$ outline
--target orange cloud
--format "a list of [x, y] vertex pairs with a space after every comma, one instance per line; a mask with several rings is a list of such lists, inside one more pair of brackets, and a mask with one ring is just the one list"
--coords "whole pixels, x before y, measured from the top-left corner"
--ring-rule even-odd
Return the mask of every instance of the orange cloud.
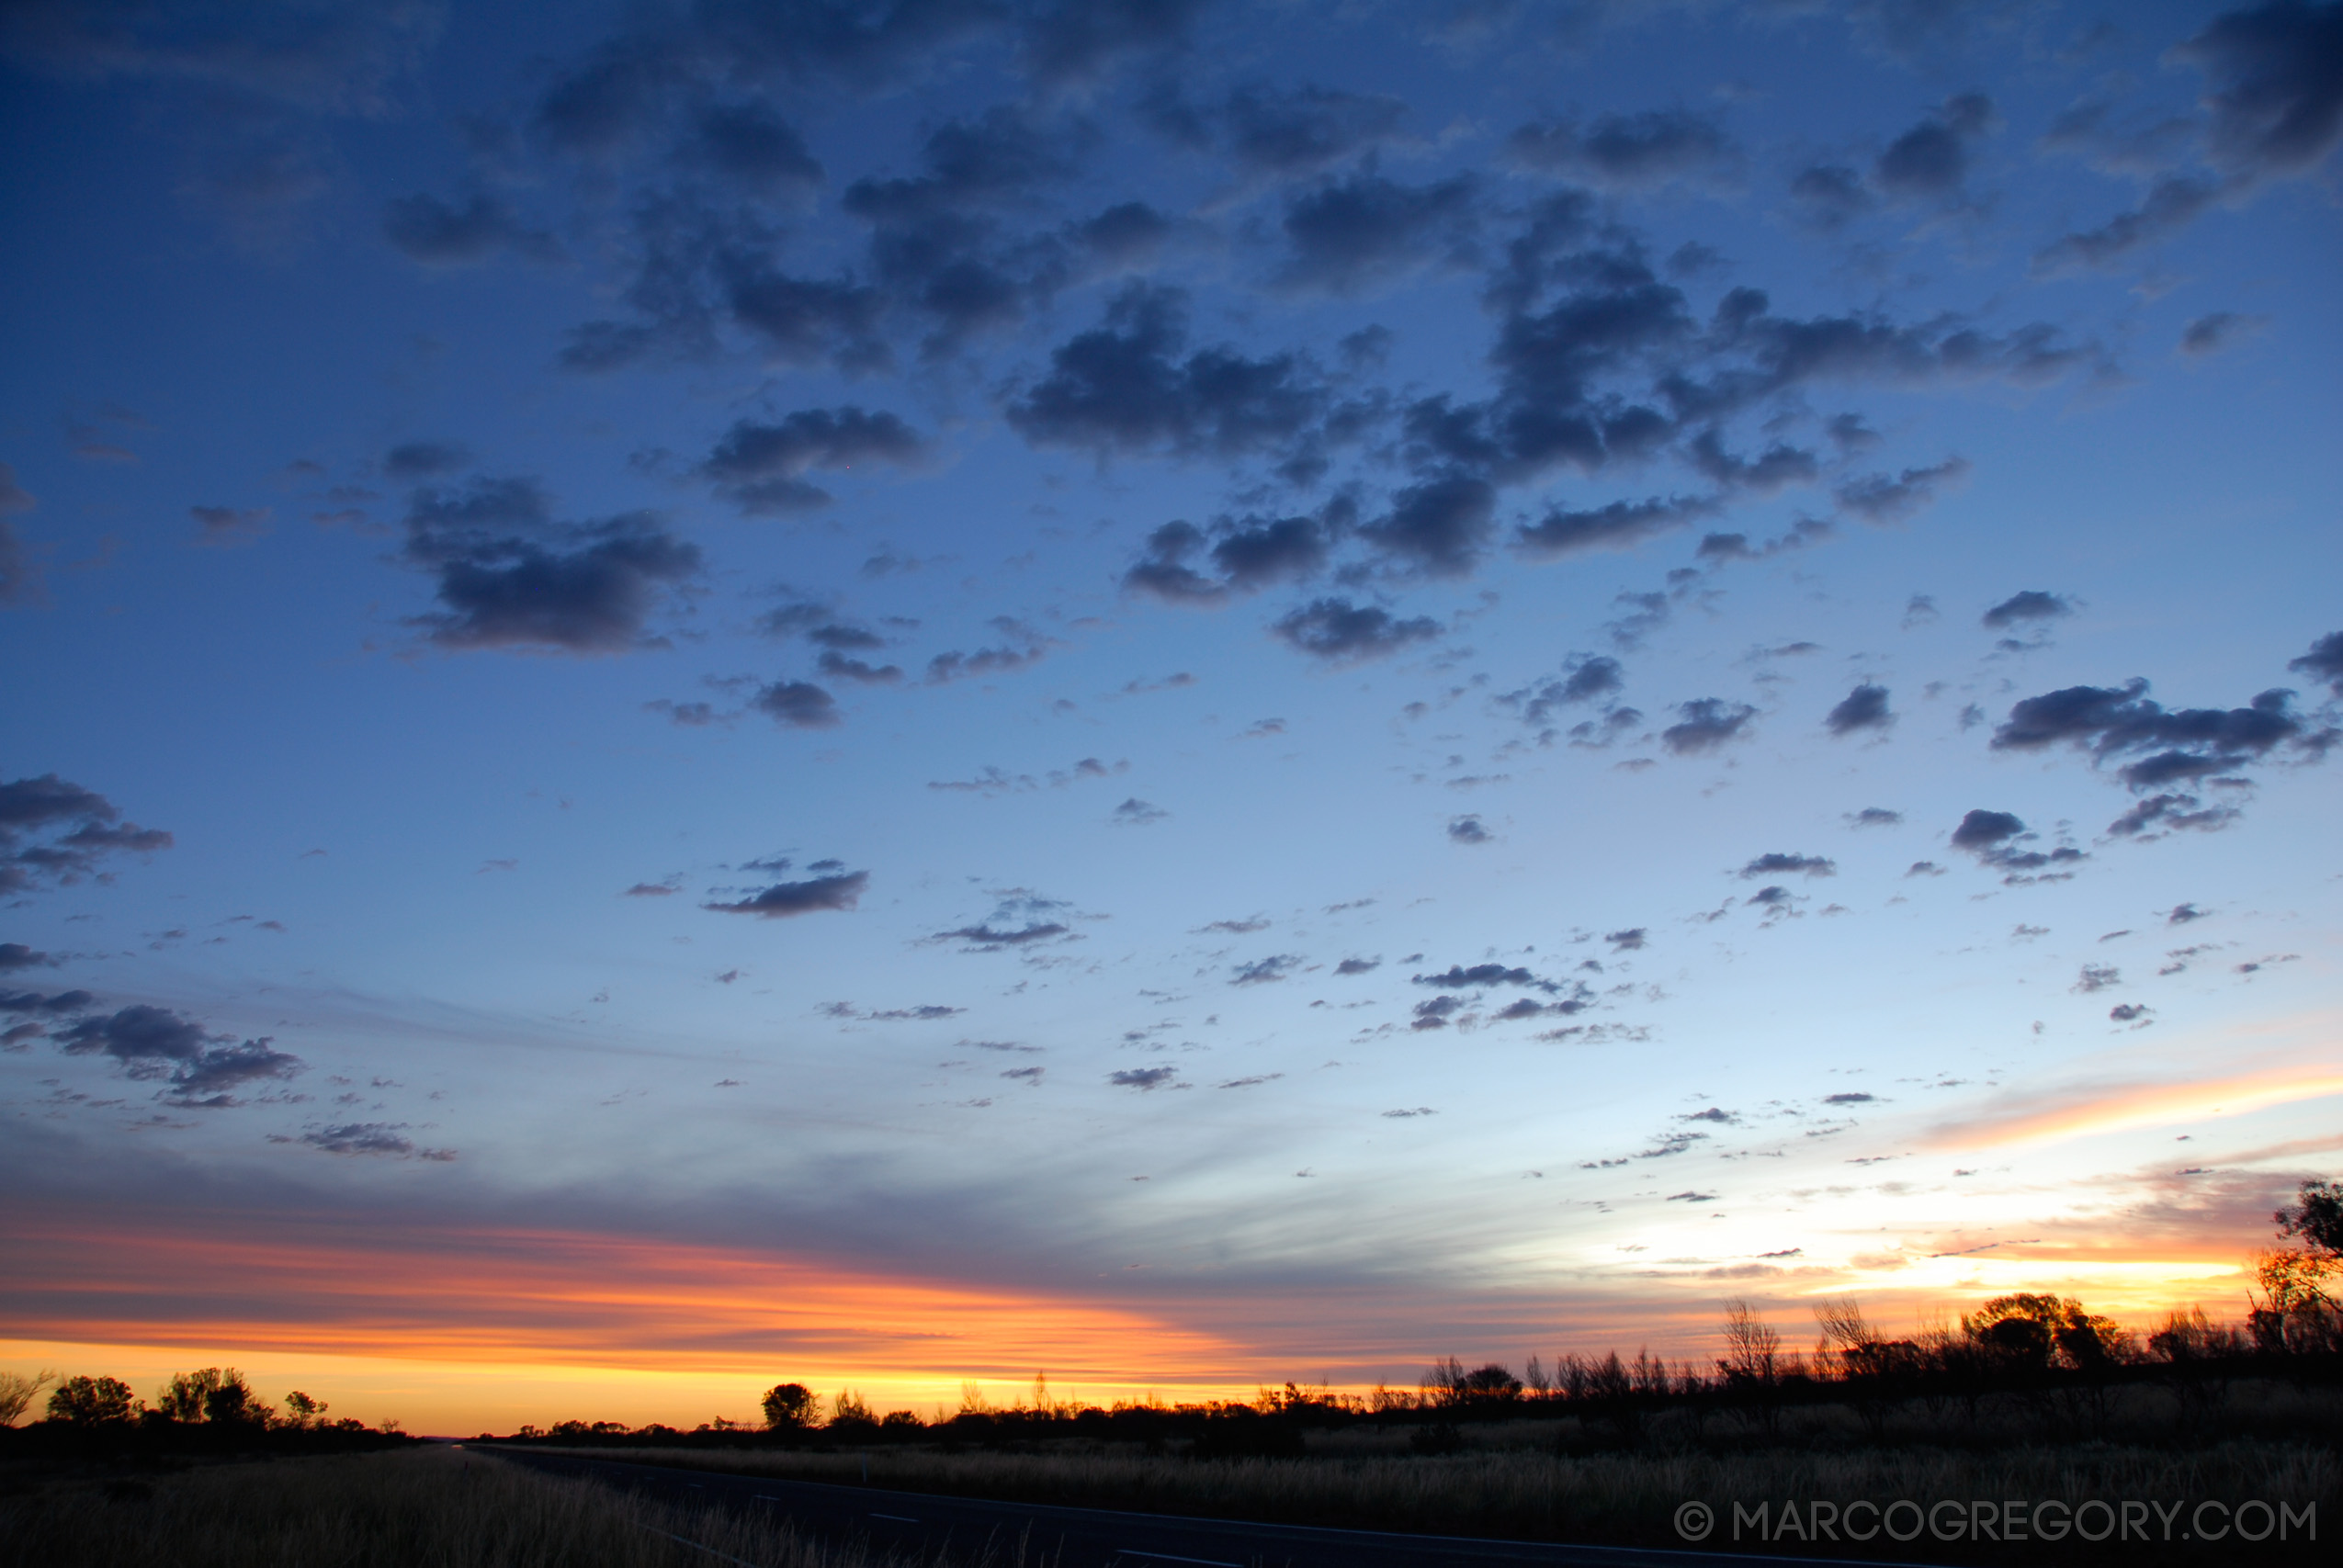
[[863, 1377], [1029, 1376], [1036, 1366], [1072, 1379], [1122, 1381], [1135, 1359], [1245, 1378], [1254, 1358], [1234, 1342], [1129, 1309], [1055, 1296], [884, 1276], [796, 1258], [662, 1240], [545, 1230], [369, 1226], [357, 1235], [326, 1223], [274, 1221], [263, 1235], [198, 1225], [77, 1224], [22, 1215], [6, 1224], [11, 1247], [43, 1260], [39, 1277], [19, 1280], [0, 1319], [0, 1334], [25, 1340], [198, 1344], [322, 1354], [699, 1371], [755, 1367], [851, 1370]]
[[2248, 1112], [2274, 1106], [2343, 1094], [2343, 1071], [2330, 1066], [2289, 1066], [2221, 1078], [2179, 1082], [2125, 1082], [2079, 1085], [2062, 1090], [2007, 1096], [1977, 1116], [1941, 1125], [1925, 1136], [1930, 1147], [1970, 1149], [2077, 1138]]

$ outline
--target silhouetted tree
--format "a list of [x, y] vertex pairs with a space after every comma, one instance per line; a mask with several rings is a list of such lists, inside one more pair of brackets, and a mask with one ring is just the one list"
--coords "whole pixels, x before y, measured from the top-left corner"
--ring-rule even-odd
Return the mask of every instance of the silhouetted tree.
[[55, 1372], [45, 1371], [33, 1374], [0, 1371], [0, 1427], [11, 1427], [23, 1414], [41, 1389], [55, 1380]]
[[1500, 1363], [1488, 1363], [1464, 1374], [1457, 1390], [1462, 1399], [1468, 1404], [1503, 1404], [1518, 1400], [1524, 1385]]
[[51, 1393], [48, 1403], [49, 1417], [84, 1427], [129, 1423], [133, 1414], [134, 1397], [130, 1386], [115, 1378], [77, 1376], [66, 1380]]
[[297, 1428], [306, 1428], [318, 1425], [328, 1407], [327, 1402], [317, 1400], [299, 1390], [294, 1390], [286, 1396], [285, 1404], [289, 1423]]
[[819, 1417], [820, 1398], [803, 1384], [791, 1382], [776, 1385], [766, 1392], [761, 1402], [767, 1429], [775, 1431], [798, 1430], [811, 1427]]
[[204, 1394], [203, 1404], [204, 1418], [209, 1423], [219, 1426], [266, 1425], [270, 1413], [267, 1404], [259, 1399], [237, 1369], [217, 1370], [217, 1381]]
[[1716, 1363], [1728, 1390], [1752, 1424], [1770, 1433], [1775, 1429], [1779, 1417], [1781, 1338], [1779, 1333], [1759, 1317], [1747, 1300], [1736, 1299], [1726, 1302], [1723, 1332], [1726, 1353]]
[[2313, 1179], [2300, 1184], [2296, 1201], [2277, 1211], [2274, 1215], [2281, 1235], [2297, 1238], [2306, 1243], [2308, 1250], [2332, 1258], [2343, 1257], [2343, 1182]]
[[155, 1409], [167, 1419], [189, 1424], [203, 1420], [207, 1397], [221, 1384], [221, 1369], [209, 1368], [195, 1372], [175, 1374], [157, 1395]]
[[2162, 1365], [2162, 1379], [2173, 1390], [2184, 1430], [2214, 1413], [2227, 1399], [2230, 1364], [2247, 1348], [2234, 1327], [2212, 1324], [2200, 1305], [2168, 1313], [2164, 1327], [2148, 1336], [2148, 1349]]

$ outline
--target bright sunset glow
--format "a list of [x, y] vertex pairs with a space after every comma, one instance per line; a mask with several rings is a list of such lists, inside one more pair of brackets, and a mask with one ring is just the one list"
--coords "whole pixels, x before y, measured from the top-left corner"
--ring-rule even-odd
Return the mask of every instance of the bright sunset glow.
[[2272, 1212], [2304, 1179], [2343, 1174], [2343, 878], [2335, 813], [2343, 721], [2343, 212], [2336, 5], [1140, 5], [357, 4], [0, 11], [9, 161], [0, 232], [0, 1369], [162, 1379], [214, 1363], [425, 1431], [583, 1419], [744, 1421], [780, 1380], [929, 1413], [962, 1399], [1248, 1396], [1261, 1385], [1415, 1386], [1427, 1363], [1618, 1350], [1710, 1358], [1728, 1297], [1810, 1347], [1816, 1303], [1850, 1293], [1898, 1333], [2012, 1291], [2067, 1294], [2137, 1327], [2187, 1303], [2239, 1318]]

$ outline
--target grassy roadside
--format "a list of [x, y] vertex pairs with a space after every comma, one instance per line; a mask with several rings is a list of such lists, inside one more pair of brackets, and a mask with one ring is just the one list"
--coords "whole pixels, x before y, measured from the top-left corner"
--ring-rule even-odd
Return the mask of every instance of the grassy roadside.
[[723, 1515], [663, 1507], [587, 1483], [548, 1477], [489, 1459], [436, 1447], [398, 1452], [202, 1466], [166, 1472], [6, 1478], [0, 1498], [0, 1568], [710, 1568], [730, 1558], [774, 1568], [872, 1568], [860, 1551], [828, 1551], [796, 1540], [788, 1531]]
[[[580, 1448], [581, 1456], [853, 1484], [879, 1487], [1070, 1505], [1351, 1528], [1666, 1548], [1686, 1546], [1672, 1524], [1680, 1505], [1704, 1499], [1729, 1522], [1729, 1503], [1837, 1501], [2059, 1499], [2073, 1506], [2093, 1498], [2242, 1502], [2253, 1498], [2316, 1503], [2325, 1542], [2228, 1542], [2225, 1549], [2176, 1540], [1940, 1542], [1924, 1534], [1909, 1543], [1782, 1540], [1774, 1549], [1794, 1554], [1862, 1556], [1952, 1563], [2122, 1562], [2128, 1564], [2328, 1562], [2343, 1516], [2343, 1467], [2331, 1445], [2235, 1438], [2186, 1450], [2100, 1442], [1979, 1450], [1923, 1446], [1826, 1451], [1787, 1445], [1742, 1450], [1557, 1455], [1549, 1437], [1522, 1431], [1518, 1444], [1443, 1455], [1392, 1453], [1315, 1433], [1308, 1458], [1198, 1461], [1127, 1446], [1067, 1444], [1036, 1451], [956, 1451], [919, 1446], [837, 1450]], [[1736, 1545], [1722, 1528], [1705, 1548], [1764, 1551], [1750, 1531]]]

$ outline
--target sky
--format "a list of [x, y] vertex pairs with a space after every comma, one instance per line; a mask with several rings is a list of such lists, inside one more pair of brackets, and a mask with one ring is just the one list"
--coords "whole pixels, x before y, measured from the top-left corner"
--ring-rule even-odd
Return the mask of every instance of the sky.
[[2009, 1290], [2055, 1291], [2138, 1326], [2183, 1302], [2240, 1316], [2249, 1256], [2295, 1182], [2343, 1169], [2335, 760], [2343, 711], [2341, 6], [1792, 0], [1759, 5], [672, 0], [611, 7], [28, 1], [0, 15], [0, 1361], [149, 1382], [215, 1362], [432, 1431], [557, 1419], [742, 1419], [779, 1380], [923, 1409], [1030, 1384], [1100, 1400], [1414, 1382], [1426, 1362], [1618, 1348], [1704, 1355], [1724, 1300], [1746, 1297], [1799, 1345], [1816, 1301], [1850, 1293], [1899, 1331]]

